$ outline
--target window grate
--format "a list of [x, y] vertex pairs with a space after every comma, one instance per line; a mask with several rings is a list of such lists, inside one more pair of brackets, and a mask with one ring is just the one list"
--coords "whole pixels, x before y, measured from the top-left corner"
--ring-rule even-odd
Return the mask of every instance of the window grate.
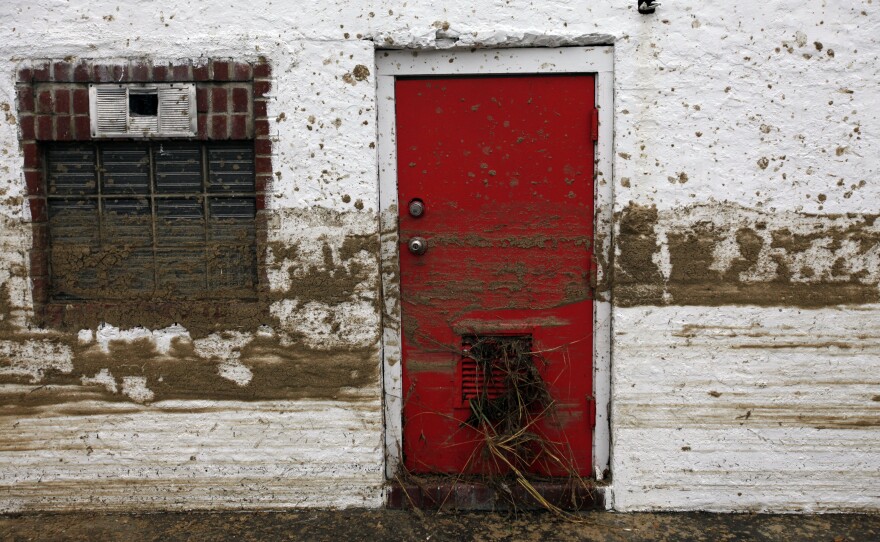
[[177, 142], [104, 142], [88, 144], [52, 144], [46, 149], [49, 222], [51, 296], [56, 301], [87, 300], [254, 299], [257, 284], [255, 226], [256, 203], [253, 142], [219, 143]]

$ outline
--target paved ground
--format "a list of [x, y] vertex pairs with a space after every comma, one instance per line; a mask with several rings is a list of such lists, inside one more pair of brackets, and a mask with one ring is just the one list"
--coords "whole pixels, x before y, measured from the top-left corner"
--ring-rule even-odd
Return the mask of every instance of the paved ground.
[[381, 510], [216, 513], [100, 514], [91, 513], [0, 516], [0, 540], [5, 541], [164, 541], [278, 541], [283, 540], [328, 541], [498, 541], [676, 541], [822, 541], [833, 542], [856, 541], [880, 541], [880, 515], [749, 515], [688, 513], [684, 514], [624, 514], [601, 512], [584, 513], [574, 522], [561, 520], [545, 513], [531, 513], [514, 516], [479, 513], [444, 514]]

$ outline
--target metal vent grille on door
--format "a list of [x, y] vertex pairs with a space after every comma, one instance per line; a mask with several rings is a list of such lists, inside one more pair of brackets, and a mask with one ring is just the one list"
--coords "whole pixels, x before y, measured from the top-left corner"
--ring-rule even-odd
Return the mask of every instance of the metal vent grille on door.
[[517, 365], [512, 357], [518, 355], [524, 355], [531, 358], [531, 336], [505, 336], [467, 335], [462, 338], [462, 355], [459, 365], [459, 385], [461, 406], [468, 406], [471, 399], [495, 400], [507, 392], [508, 372]]
[[91, 133], [94, 138], [115, 137], [135, 138], [156, 137], [191, 137], [196, 135], [197, 127], [195, 101], [195, 84], [120, 85], [114, 84], [90, 85], [90, 101]]

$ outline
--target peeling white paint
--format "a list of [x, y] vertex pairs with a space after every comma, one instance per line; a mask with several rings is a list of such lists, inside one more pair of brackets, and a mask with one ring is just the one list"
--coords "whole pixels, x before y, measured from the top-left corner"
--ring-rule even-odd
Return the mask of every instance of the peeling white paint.
[[241, 363], [240, 358], [233, 358], [222, 361], [218, 368], [219, 374], [221, 377], [234, 382], [240, 386], [247, 386], [251, 381], [253, 377], [253, 373], [248, 367]]
[[[122, 330], [108, 323], [100, 324], [94, 334], [96, 343], [102, 352], [106, 354], [110, 354], [110, 344], [115, 341], [128, 343], [145, 339], [152, 343], [157, 352], [164, 355], [170, 351], [174, 340], [181, 340], [188, 343], [191, 339], [189, 334], [185, 328], [179, 325], [170, 326], [166, 328], [157, 330], [150, 330], [140, 327]], [[91, 342], [92, 330], [80, 330], [78, 337], [81, 343], [87, 344]]]
[[99, 371], [94, 377], [88, 377], [84, 375], [81, 378], [81, 382], [84, 386], [94, 384], [101, 385], [105, 387], [110, 393], [118, 393], [118, 388], [116, 379], [108, 369], [104, 368]]
[[147, 387], [147, 381], [146, 377], [130, 376], [126, 376], [122, 378], [122, 393], [138, 403], [144, 403], [152, 401], [154, 398], [154, 392]]
[[93, 330], [89, 329], [83, 329], [78, 332], [77, 337], [78, 343], [85, 345], [89, 344], [95, 339], [95, 334]]
[[253, 334], [241, 332], [227, 332], [223, 334], [212, 334], [205, 338], [192, 341], [196, 354], [200, 357], [218, 362], [218, 373], [221, 377], [234, 382], [240, 386], [246, 386], [253, 379], [253, 374], [250, 369], [241, 362], [241, 349], [253, 339]]
[[69, 373], [73, 370], [72, 353], [69, 347], [49, 341], [31, 340], [18, 341], [12, 340], [0, 340], [0, 375], [19, 376], [29, 377], [31, 383], [39, 383], [47, 371], [57, 371], [61, 373]]

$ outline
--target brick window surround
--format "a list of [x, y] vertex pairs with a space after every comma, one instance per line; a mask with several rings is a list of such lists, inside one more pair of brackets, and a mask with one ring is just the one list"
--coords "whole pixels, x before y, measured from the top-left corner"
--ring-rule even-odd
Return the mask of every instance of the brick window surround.
[[[264, 60], [250, 62], [225, 59], [184, 60], [165, 64], [137, 58], [127, 63], [106, 63], [98, 61], [39, 60], [20, 65], [17, 75], [16, 97], [19, 126], [19, 139], [24, 161], [24, 177], [31, 214], [33, 238], [30, 261], [34, 315], [37, 324], [60, 328], [75, 327], [85, 321], [103, 322], [105, 315], [118, 313], [120, 308], [104, 302], [57, 303], [50, 300], [49, 242], [45, 148], [50, 142], [91, 142], [88, 88], [91, 83], [196, 83], [197, 135], [190, 140], [211, 141], [252, 140], [254, 144], [258, 285], [257, 297], [264, 298], [268, 292], [264, 268], [265, 226], [265, 195], [272, 178], [271, 144], [267, 114], [267, 101], [271, 86], [271, 66]], [[202, 303], [180, 300], [141, 304], [140, 311], [147, 314], [143, 321], [157, 326], [162, 314], [173, 314], [183, 320], [189, 315], [215, 318], [219, 325], [225, 323], [234, 327], [235, 312], [255, 313], [254, 304], [243, 308], [247, 302]]]

